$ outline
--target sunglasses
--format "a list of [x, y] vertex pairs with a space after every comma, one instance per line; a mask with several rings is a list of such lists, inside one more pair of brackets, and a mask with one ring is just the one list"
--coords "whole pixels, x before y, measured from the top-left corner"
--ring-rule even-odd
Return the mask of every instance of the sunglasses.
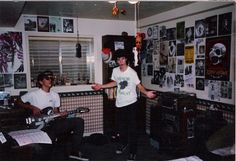
[[54, 80], [54, 77], [52, 76], [47, 76], [45, 77], [44, 78], [44, 79], [49, 80]]

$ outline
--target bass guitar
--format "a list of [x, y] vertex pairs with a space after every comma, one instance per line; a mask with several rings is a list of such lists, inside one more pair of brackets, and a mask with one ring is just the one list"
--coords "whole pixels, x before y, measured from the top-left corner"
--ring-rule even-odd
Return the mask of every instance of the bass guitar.
[[[27, 118], [26, 119], [26, 124], [31, 128], [41, 129], [46, 126], [45, 125], [51, 121], [52, 121], [56, 118], [62, 117], [65, 116], [65, 113], [53, 113], [53, 108], [51, 107], [47, 107], [41, 111], [41, 115], [39, 116], [31, 116]], [[77, 109], [70, 111], [66, 111], [66, 114], [69, 115], [75, 114], [78, 113], [86, 113], [90, 111], [89, 108], [82, 107], [78, 107]]]

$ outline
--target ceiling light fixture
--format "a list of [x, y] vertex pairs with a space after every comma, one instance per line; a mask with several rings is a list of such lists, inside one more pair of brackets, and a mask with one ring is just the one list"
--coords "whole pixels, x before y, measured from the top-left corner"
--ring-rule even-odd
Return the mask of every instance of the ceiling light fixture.
[[108, 1], [108, 2], [113, 4], [117, 2], [118, 1]]
[[139, 2], [138, 1], [127, 1], [131, 4], [135, 4]]

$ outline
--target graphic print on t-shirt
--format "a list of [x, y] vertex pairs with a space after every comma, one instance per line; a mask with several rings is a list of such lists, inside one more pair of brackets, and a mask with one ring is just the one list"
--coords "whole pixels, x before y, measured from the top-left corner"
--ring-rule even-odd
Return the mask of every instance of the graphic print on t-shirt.
[[120, 88], [121, 90], [126, 88], [124, 87], [127, 87], [128, 83], [126, 80], [124, 81], [122, 81], [118, 84], [120, 84]]
[[130, 78], [128, 77], [120, 76], [122, 77], [118, 77], [119, 87], [118, 86], [118, 91], [116, 91], [120, 94], [119, 95], [127, 96], [131, 95], [130, 94], [129, 84]]

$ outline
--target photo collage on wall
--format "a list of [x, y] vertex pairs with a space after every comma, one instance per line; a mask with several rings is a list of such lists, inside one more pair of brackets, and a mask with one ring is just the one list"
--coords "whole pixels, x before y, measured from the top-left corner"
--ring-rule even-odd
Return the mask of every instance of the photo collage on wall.
[[[230, 82], [230, 65], [231, 45], [232, 23], [232, 12], [200, 18], [195, 20], [192, 26], [190, 25], [186, 26], [186, 21], [176, 22], [176, 27], [170, 27], [163, 25], [154, 25], [146, 27], [146, 46], [145, 55], [142, 62], [142, 73], [144, 77], [152, 77], [151, 83], [157, 85], [161, 88], [172, 90], [183, 87], [191, 88], [195, 90], [204, 91], [206, 86], [208, 87], [209, 99], [214, 100], [222, 98], [232, 99], [232, 82]], [[218, 95], [214, 94], [218, 92]]]
[[45, 32], [68, 33], [73, 33], [74, 31], [74, 24], [73, 19], [67, 18], [63, 18], [55, 16], [24, 16], [24, 23], [25, 31], [32, 31]]
[[[4, 91], [5, 88], [12, 87], [14, 86], [15, 79], [14, 79], [16, 74], [21, 75], [25, 75], [27, 74], [22, 74], [25, 72], [24, 67], [24, 59], [22, 43], [22, 33], [20, 32], [1, 32], [0, 35], [0, 84], [0, 91]], [[25, 86], [21, 88], [26, 88], [26, 78], [21, 80], [22, 85], [24, 82]]]

